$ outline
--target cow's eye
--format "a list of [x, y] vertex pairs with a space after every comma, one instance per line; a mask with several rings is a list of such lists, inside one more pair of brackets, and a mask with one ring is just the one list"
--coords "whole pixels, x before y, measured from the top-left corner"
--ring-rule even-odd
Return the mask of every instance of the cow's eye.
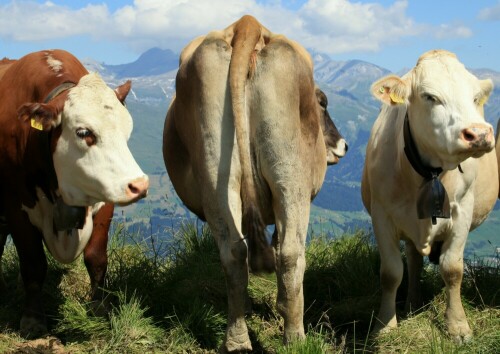
[[422, 96], [424, 100], [430, 103], [438, 103], [439, 101], [436, 97], [430, 94], [424, 93]]
[[92, 131], [88, 129], [84, 128], [78, 128], [76, 131], [76, 135], [81, 139], [85, 140], [88, 146], [94, 145], [96, 142], [96, 138]]

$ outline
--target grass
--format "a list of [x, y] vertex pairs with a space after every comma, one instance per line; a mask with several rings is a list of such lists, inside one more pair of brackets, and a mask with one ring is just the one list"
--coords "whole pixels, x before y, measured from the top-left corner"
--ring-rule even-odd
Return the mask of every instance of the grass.
[[[161, 241], [152, 236], [148, 238], [127, 234], [118, 224], [110, 238], [108, 275], [106, 281], [110, 310], [107, 317], [92, 316], [88, 296], [89, 282], [82, 259], [71, 265], [60, 265], [49, 257], [49, 269], [44, 289], [44, 300], [51, 336], [37, 341], [26, 341], [17, 334], [24, 295], [17, 285], [19, 270], [15, 250], [11, 244], [7, 247], [2, 260], [4, 275], [9, 286], [0, 299], [0, 353], [215, 353], [223, 340], [226, 322], [227, 301], [224, 277], [216, 246], [208, 229], [187, 225], [174, 232], [169, 241]], [[286, 347], [281, 342], [283, 323], [275, 308], [276, 284], [274, 275], [250, 276], [247, 321], [254, 351], [260, 353], [371, 353], [375, 352], [428, 353], [492, 353], [500, 347], [500, 271], [498, 260], [467, 260], [462, 290], [464, 306], [474, 334], [474, 341], [462, 346], [455, 345], [444, 332], [444, 318], [445, 300], [443, 286], [437, 266], [426, 265], [422, 282], [426, 306], [418, 312], [408, 317], [401, 315], [399, 328], [388, 333], [372, 337], [369, 333], [380, 298], [378, 269], [380, 260], [372, 236], [360, 231], [334, 239], [318, 236], [311, 236], [306, 253], [307, 265], [304, 282], [306, 340]], [[406, 284], [404, 279], [397, 297], [398, 309], [403, 310]]]

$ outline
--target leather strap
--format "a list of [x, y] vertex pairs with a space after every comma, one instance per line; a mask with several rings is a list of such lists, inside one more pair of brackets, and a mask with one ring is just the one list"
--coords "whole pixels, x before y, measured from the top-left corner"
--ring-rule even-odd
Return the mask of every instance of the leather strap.
[[66, 90], [67, 90], [76, 86], [76, 84], [72, 82], [64, 82], [52, 90], [47, 96], [44, 101], [44, 103], [47, 103], [56, 97], [61, 93]]
[[446, 190], [439, 177], [443, 170], [440, 167], [436, 168], [424, 164], [419, 155], [410, 130], [408, 111], [405, 117], [403, 132], [405, 145], [404, 150], [407, 158], [415, 171], [424, 178], [423, 184], [420, 186], [417, 201], [417, 214], [419, 219], [425, 219], [430, 217], [434, 226], [437, 222], [436, 218], [450, 218], [450, 205], [448, 196]]

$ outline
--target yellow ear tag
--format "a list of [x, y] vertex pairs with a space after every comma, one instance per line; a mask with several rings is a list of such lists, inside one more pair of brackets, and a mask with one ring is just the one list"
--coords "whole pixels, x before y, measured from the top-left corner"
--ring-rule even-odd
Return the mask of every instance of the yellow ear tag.
[[404, 103], [404, 99], [401, 97], [396, 95], [395, 93], [391, 92], [390, 95], [391, 100], [395, 103], [401, 104]]
[[489, 97], [487, 96], [485, 96], [480, 99], [478, 104], [481, 106], [482, 106], [487, 103]]
[[31, 127], [33, 127], [33, 128], [41, 131], [43, 130], [43, 126], [42, 123], [38, 122], [33, 118], [31, 118]]
[[379, 89], [379, 93], [385, 93], [385, 89], [382, 85]]

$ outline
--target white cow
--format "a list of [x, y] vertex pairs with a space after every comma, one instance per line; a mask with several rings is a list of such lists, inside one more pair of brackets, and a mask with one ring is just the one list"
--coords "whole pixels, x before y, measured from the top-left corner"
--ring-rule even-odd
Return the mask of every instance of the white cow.
[[401, 78], [392, 74], [372, 84], [372, 94], [384, 104], [372, 130], [368, 144], [362, 182], [362, 196], [364, 204], [370, 214], [381, 257], [381, 276], [382, 298], [375, 331], [386, 330], [397, 326], [395, 302], [396, 292], [404, 273], [399, 244], [400, 240], [405, 240], [408, 263], [409, 283], [407, 309], [417, 309], [421, 301], [418, 278], [422, 268], [422, 255], [438, 254], [441, 274], [446, 286], [447, 297], [446, 322], [449, 334], [458, 342], [467, 341], [472, 334], [461, 303], [460, 290], [463, 273], [463, 253], [468, 233], [483, 222], [493, 207], [498, 194], [498, 174], [494, 146], [493, 127], [484, 120], [483, 106], [493, 89], [492, 80], [479, 80], [465, 69], [454, 54], [443, 50], [433, 50], [422, 55], [414, 68]]

